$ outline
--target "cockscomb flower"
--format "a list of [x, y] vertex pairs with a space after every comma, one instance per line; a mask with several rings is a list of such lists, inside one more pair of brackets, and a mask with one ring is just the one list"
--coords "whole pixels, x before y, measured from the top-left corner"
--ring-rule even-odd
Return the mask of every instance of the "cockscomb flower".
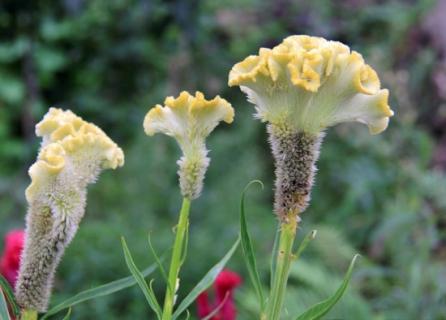
[[178, 143], [181, 149], [183, 154], [180, 160], [178, 161], [179, 169], [180, 186], [182, 194], [185, 198], [194, 199], [198, 197], [201, 191], [205, 174], [210, 161], [207, 155], [208, 151], [205, 144], [205, 139], [222, 120], [228, 123], [232, 123], [234, 115], [234, 111], [230, 103], [218, 96], [211, 100], [206, 100], [204, 96], [201, 92], [196, 92], [194, 97], [187, 92], [183, 91], [177, 98], [171, 97], [167, 97], [164, 102], [165, 106], [157, 105], [150, 110], [145, 117], [144, 122], [144, 127], [146, 134], [151, 136], [159, 132], [174, 137]]
[[234, 292], [237, 287], [241, 285], [242, 281], [241, 277], [236, 273], [226, 269], [221, 272], [217, 277], [214, 283], [215, 295], [215, 299], [214, 303], [210, 303], [207, 291], [202, 292], [197, 298], [197, 312], [200, 319], [207, 317], [218, 308], [218, 312], [209, 320], [235, 320], [237, 315], [234, 299]]
[[256, 108], [256, 117], [267, 123], [273, 153], [276, 163], [276, 196], [275, 211], [284, 220], [288, 214], [295, 216], [307, 207], [320, 145], [324, 129], [341, 122], [356, 121], [366, 124], [373, 135], [385, 130], [393, 113], [388, 104], [388, 89], [380, 89], [380, 82], [376, 72], [365, 63], [361, 55], [340, 42], [328, 41], [322, 38], [301, 35], [288, 37], [280, 44], [272, 49], [261, 48], [258, 55], [251, 55], [241, 62], [234, 65], [229, 75], [229, 86], [239, 86]]
[[23, 249], [24, 243], [24, 230], [14, 230], [9, 232], [5, 236], [5, 242], [3, 254], [0, 258], [0, 274], [9, 282], [12, 287], [14, 287], [17, 278], [19, 267], [20, 261], [20, 257]]
[[96, 181], [101, 171], [110, 168], [114, 169], [124, 164], [124, 156], [122, 150], [98, 127], [83, 120], [70, 111], [64, 111], [60, 109], [51, 108], [40, 123], [36, 127], [36, 135], [42, 137], [41, 148], [36, 163], [32, 165], [29, 171], [31, 182], [25, 193], [29, 206], [27, 217], [25, 248], [22, 257], [19, 274], [15, 290], [18, 303], [24, 308], [40, 311], [45, 311], [48, 303], [55, 271], [65, 249], [74, 237], [85, 211], [86, 201], [87, 185]]

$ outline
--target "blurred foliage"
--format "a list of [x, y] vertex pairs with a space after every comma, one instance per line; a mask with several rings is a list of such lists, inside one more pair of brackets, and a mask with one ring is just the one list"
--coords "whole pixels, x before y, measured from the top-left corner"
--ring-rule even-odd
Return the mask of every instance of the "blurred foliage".
[[[81, 290], [128, 275], [118, 238], [124, 234], [140, 268], [152, 263], [146, 240], [149, 231], [159, 252], [168, 249], [180, 204], [175, 162], [179, 155], [178, 147], [166, 137], [146, 138], [142, 132], [142, 119], [148, 107], [184, 89], [204, 91], [208, 95], [220, 94], [232, 102], [237, 112], [234, 125], [219, 127], [209, 140], [211, 162], [203, 195], [192, 206], [189, 256], [183, 270], [181, 295], [185, 295], [195, 283], [224, 253], [236, 237], [238, 230], [238, 206], [241, 190], [251, 179], [262, 179], [266, 187], [264, 191], [250, 191], [247, 200], [247, 213], [264, 283], [268, 283], [268, 264], [276, 223], [271, 213], [273, 166], [263, 125], [251, 118], [252, 109], [238, 90], [226, 88], [227, 75], [232, 65], [261, 46], [272, 47], [287, 35], [305, 33], [341, 41], [361, 52], [380, 74], [384, 85], [391, 90], [391, 104], [396, 113], [387, 131], [379, 136], [369, 136], [366, 128], [359, 125], [342, 125], [330, 130], [323, 146], [312, 204], [304, 215], [300, 235], [318, 226], [318, 235], [292, 271], [287, 308], [291, 315], [334, 293], [355, 251], [364, 255], [358, 264], [351, 289], [328, 318], [359, 319], [445, 319], [446, 309], [446, 178], [443, 166], [433, 168], [433, 156], [440, 147], [445, 104], [431, 82], [441, 54], [422, 29], [423, 21], [436, 2], [428, 0], [387, 1], [363, 0], [334, 1], [186, 0], [70, 0], [48, 1], [3, 0], [0, 8], [0, 235], [12, 228], [23, 227], [26, 208], [24, 190], [29, 182], [26, 169], [34, 161], [38, 146], [33, 127], [50, 106], [68, 108], [100, 126], [126, 150], [126, 167], [115, 172], [106, 172], [90, 190], [87, 214], [59, 269], [53, 301], [57, 302]], [[146, 319], [149, 312], [138, 287], [73, 308], [72, 319]], [[252, 312], [257, 308], [240, 253], [231, 260], [230, 267], [245, 275], [245, 284], [237, 296], [242, 319], [252, 319]], [[162, 280], [158, 277], [155, 286], [161, 294]]]

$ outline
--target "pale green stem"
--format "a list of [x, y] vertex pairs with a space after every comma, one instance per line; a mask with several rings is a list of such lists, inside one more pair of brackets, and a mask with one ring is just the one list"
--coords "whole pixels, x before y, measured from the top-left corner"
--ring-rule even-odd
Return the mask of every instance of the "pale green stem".
[[188, 220], [191, 202], [191, 200], [187, 198], [183, 198], [182, 208], [181, 209], [178, 224], [176, 228], [176, 235], [172, 254], [171, 261], [168, 278], [168, 283], [165, 296], [163, 313], [162, 320], [171, 320], [172, 318], [173, 307], [175, 302], [175, 296], [177, 289], [177, 281], [182, 261], [183, 252], [184, 248], [184, 241], [187, 233], [189, 223]]
[[294, 240], [296, 235], [297, 221], [295, 217], [291, 217], [288, 222], [281, 222], [280, 227], [280, 232], [279, 245], [276, 257], [272, 257], [276, 260], [276, 266], [271, 289], [266, 313], [267, 315], [266, 320], [276, 320], [280, 319], [281, 312], [286, 289], [290, 266], [293, 259], [293, 255], [292, 251]]
[[29, 309], [24, 309], [22, 312], [21, 316], [21, 320], [36, 320], [38, 319], [38, 315], [37, 311]]

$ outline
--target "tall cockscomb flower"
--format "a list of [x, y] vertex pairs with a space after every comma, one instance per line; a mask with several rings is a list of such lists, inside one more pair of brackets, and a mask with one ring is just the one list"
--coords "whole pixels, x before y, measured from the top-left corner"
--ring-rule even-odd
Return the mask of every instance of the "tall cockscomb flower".
[[276, 163], [276, 197], [275, 210], [281, 219], [286, 219], [288, 215], [295, 216], [307, 208], [315, 170], [315, 166], [324, 129], [341, 122], [358, 121], [367, 124], [371, 133], [376, 134], [386, 129], [390, 116], [394, 115], [388, 104], [388, 89], [380, 89], [380, 81], [375, 71], [365, 63], [361, 55], [339, 42], [329, 41], [322, 38], [306, 36], [291, 36], [272, 49], [261, 48], [258, 55], [251, 55], [241, 62], [234, 65], [229, 75], [229, 86], [238, 86], [246, 93], [249, 101], [255, 105], [257, 117], [268, 124], [268, 130], [273, 153]]
[[262, 319], [274, 320], [279, 319], [292, 257], [291, 252], [299, 219], [299, 214], [305, 210], [309, 203], [320, 145], [326, 128], [342, 122], [357, 121], [366, 124], [373, 135], [385, 130], [393, 113], [388, 104], [388, 89], [380, 89], [380, 82], [376, 72], [364, 62], [362, 56], [341, 43], [310, 36], [291, 36], [272, 49], [261, 48], [258, 55], [253, 55], [234, 65], [229, 75], [229, 86], [239, 86], [256, 108], [256, 115], [262, 122], [266, 122], [276, 169], [275, 196], [275, 211], [279, 218], [280, 233], [275, 272], [266, 312], [262, 315]]
[[83, 120], [70, 111], [64, 111], [60, 109], [51, 108], [40, 123], [36, 127], [36, 134], [42, 138], [41, 148], [36, 162], [31, 166], [29, 173], [32, 181], [26, 191], [26, 196], [29, 206], [26, 222], [26, 236], [17, 283], [15, 288], [17, 301], [23, 308], [38, 311], [45, 311], [48, 304], [56, 268], [67, 246], [74, 237], [85, 211], [87, 188], [88, 184], [95, 182], [102, 170], [110, 168], [114, 169], [124, 164], [124, 156], [122, 150], [98, 127]]
[[0, 258], [0, 274], [4, 276], [13, 288], [17, 278], [19, 267], [20, 261], [20, 257], [23, 249], [24, 243], [24, 230], [12, 230], [5, 235], [5, 242], [3, 254]]
[[206, 100], [201, 92], [196, 92], [194, 97], [187, 92], [183, 91], [177, 98], [171, 97], [167, 97], [164, 102], [165, 106], [157, 105], [148, 112], [144, 120], [144, 127], [146, 134], [153, 135], [158, 132], [174, 137], [178, 143], [184, 155], [178, 160], [180, 184], [182, 194], [185, 198], [194, 199], [198, 197], [202, 189], [204, 176], [210, 161], [207, 155], [208, 151], [205, 144], [205, 139], [222, 120], [229, 124], [233, 121], [234, 111], [230, 104], [225, 100], [218, 96], [211, 100]]

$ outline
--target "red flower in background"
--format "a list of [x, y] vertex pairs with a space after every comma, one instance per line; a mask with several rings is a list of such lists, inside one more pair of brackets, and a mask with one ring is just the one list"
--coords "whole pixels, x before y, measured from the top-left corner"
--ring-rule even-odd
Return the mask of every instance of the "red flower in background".
[[14, 230], [7, 233], [5, 237], [5, 244], [3, 254], [0, 259], [0, 274], [4, 276], [13, 288], [17, 278], [20, 262], [21, 253], [23, 249], [24, 243], [24, 238], [25, 234], [23, 230]]
[[214, 303], [210, 303], [208, 293], [205, 291], [200, 294], [197, 299], [197, 305], [198, 315], [200, 319], [207, 316], [218, 307], [219, 309], [217, 314], [212, 317], [211, 320], [236, 320], [236, 311], [233, 294], [236, 287], [238, 287], [242, 282], [241, 277], [236, 273], [229, 270], [223, 270], [217, 277], [214, 283], [215, 295], [215, 299]]

